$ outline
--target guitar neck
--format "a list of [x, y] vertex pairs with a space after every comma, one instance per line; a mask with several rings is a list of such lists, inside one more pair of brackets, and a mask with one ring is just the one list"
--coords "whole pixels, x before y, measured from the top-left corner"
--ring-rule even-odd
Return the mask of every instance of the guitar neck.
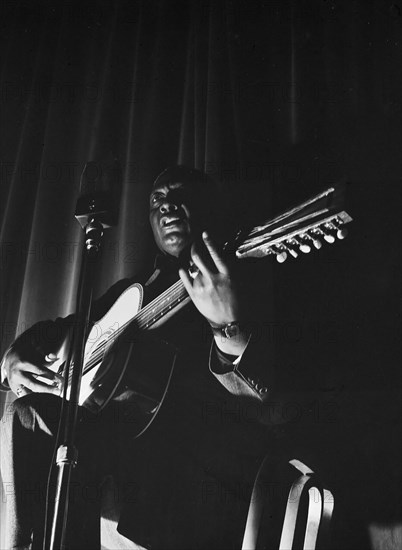
[[169, 313], [174, 313], [178, 307], [189, 301], [189, 297], [181, 280], [180, 279], [146, 306], [134, 317], [133, 322], [135, 322], [139, 330], [145, 330], [149, 329], [157, 323], [168, 316]]
[[[286, 211], [274, 218], [254, 227], [246, 233], [239, 231], [233, 243], [236, 258], [259, 257], [274, 255], [281, 264], [289, 256], [297, 257], [299, 252], [307, 253], [314, 247], [318, 250], [322, 245], [322, 240], [331, 243], [346, 236], [345, 224], [353, 220], [341, 207], [342, 199], [342, 187], [328, 189], [295, 207]], [[183, 306], [191, 300], [180, 279], [175, 283], [123, 324], [112, 334], [113, 340], [129, 327], [139, 331], [150, 329], [167, 320]], [[93, 359], [97, 358], [104, 348], [106, 341], [94, 355]]]

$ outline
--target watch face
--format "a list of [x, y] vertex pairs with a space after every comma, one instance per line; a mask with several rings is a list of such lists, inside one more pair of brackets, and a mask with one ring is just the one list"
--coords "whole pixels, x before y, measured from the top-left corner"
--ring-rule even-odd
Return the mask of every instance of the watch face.
[[224, 335], [229, 339], [234, 337], [238, 335], [239, 333], [239, 324], [237, 323], [232, 323], [234, 324], [230, 324], [223, 329]]

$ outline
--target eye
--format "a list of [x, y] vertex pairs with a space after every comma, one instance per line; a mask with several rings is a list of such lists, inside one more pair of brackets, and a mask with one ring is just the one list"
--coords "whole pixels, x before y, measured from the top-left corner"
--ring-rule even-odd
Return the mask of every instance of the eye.
[[163, 198], [163, 194], [158, 192], [152, 195], [150, 199], [150, 205], [153, 206], [157, 205], [162, 199]]

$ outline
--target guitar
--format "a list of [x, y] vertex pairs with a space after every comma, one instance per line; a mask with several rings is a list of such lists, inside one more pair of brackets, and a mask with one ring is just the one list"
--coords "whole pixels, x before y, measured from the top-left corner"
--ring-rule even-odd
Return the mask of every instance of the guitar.
[[[133, 400], [146, 402], [145, 408], [148, 414], [152, 414], [158, 410], [170, 380], [171, 372], [166, 374], [166, 380], [158, 390], [163, 397], [148, 399], [139, 392], [134, 392], [122, 384], [127, 367], [129, 352], [119, 362], [113, 353], [114, 345], [128, 329], [134, 333], [152, 330], [164, 323], [190, 301], [182, 281], [179, 280], [143, 308], [143, 287], [136, 282], [123, 292], [105, 316], [96, 323], [89, 333], [85, 349], [83, 373], [80, 393], [79, 404], [95, 412], [102, 410], [111, 399], [123, 399], [126, 394]], [[300, 253], [309, 253], [313, 248], [320, 249], [323, 241], [333, 243], [337, 239], [344, 239], [348, 231], [344, 226], [353, 220], [342, 208], [342, 188], [332, 187], [250, 230], [240, 230], [232, 243], [226, 243], [224, 249], [234, 250], [236, 257], [240, 259], [254, 257], [274, 256], [280, 264], [290, 257], [296, 258]], [[61, 359], [50, 368], [61, 372], [63, 359]], [[131, 352], [132, 342], [129, 346]]]

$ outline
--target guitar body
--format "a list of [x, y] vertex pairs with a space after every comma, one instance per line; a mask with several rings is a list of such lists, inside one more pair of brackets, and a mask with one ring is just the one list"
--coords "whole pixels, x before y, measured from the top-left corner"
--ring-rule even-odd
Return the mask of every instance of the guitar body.
[[[131, 424], [131, 433], [136, 436], [143, 431], [153, 419], [161, 404], [167, 391], [175, 362], [177, 350], [168, 343], [153, 336], [153, 330], [141, 330], [144, 320], [142, 307], [144, 290], [140, 284], [136, 283], [126, 289], [102, 318], [96, 322], [89, 333], [85, 348], [83, 370], [79, 400], [79, 404], [96, 414], [103, 410], [106, 406], [113, 407], [115, 418]], [[148, 329], [156, 328], [161, 322], [154, 321]], [[167, 313], [163, 318], [165, 322], [170, 317]], [[62, 370], [62, 364], [52, 366]], [[181, 305], [185, 304], [188, 300], [182, 300]]]
[[[124, 374], [125, 367], [122, 356], [118, 362], [119, 355], [116, 350], [112, 351], [113, 347], [118, 345], [117, 341], [119, 328], [127, 324], [137, 315], [141, 308], [143, 299], [143, 287], [136, 282], [123, 292], [110, 309], [101, 319], [94, 324], [88, 336], [84, 354], [84, 366], [79, 399], [79, 405], [94, 409], [94, 404], [98, 403], [98, 410], [104, 407], [113, 394]], [[111, 392], [108, 399], [102, 397], [107, 389]], [[117, 370], [116, 363], [120, 363], [119, 367], [123, 371]], [[131, 345], [127, 351], [127, 355], [131, 351]]]

